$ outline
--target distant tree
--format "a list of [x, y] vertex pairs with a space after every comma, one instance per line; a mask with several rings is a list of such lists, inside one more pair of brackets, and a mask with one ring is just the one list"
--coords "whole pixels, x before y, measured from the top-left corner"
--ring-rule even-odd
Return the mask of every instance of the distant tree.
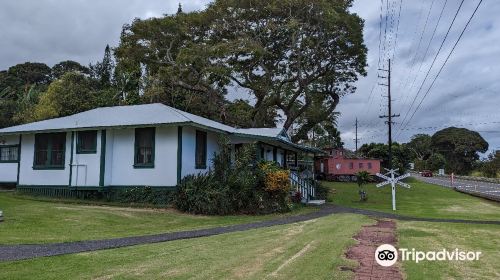
[[433, 150], [443, 155], [446, 159], [448, 172], [454, 172], [458, 174], [468, 174], [472, 169], [473, 163], [479, 159], [479, 152], [483, 153], [487, 151], [489, 145], [479, 133], [463, 128], [449, 127], [435, 133], [432, 137], [432, 141], [431, 143]]
[[54, 65], [52, 68], [52, 75], [53, 79], [58, 79], [62, 77], [65, 73], [70, 72], [77, 72], [83, 74], [88, 74], [90, 73], [90, 69], [84, 66], [77, 62], [69, 60], [65, 61], [63, 61]]
[[51, 68], [43, 63], [39, 63], [25, 62], [27, 63], [20, 64], [13, 66], [8, 69], [8, 75], [16, 79], [22, 84], [24, 92], [27, 93], [30, 89], [32, 85], [41, 85], [50, 83], [51, 79]]
[[34, 120], [41, 120], [58, 117], [66, 116], [95, 108], [99, 105], [96, 101], [98, 99], [90, 81], [83, 75], [75, 72], [74, 72], [68, 72], [59, 79], [51, 83], [47, 91], [42, 94], [38, 103], [34, 109]]
[[485, 177], [496, 178], [500, 173], [500, 153], [496, 152], [493, 152], [489, 154], [487, 158], [482, 164], [481, 170]]
[[426, 169], [433, 170], [431, 171], [436, 171], [440, 169], [444, 169], [446, 164], [446, 160], [444, 156], [438, 153], [433, 153], [426, 161]]
[[93, 65], [92, 64], [89, 66], [91, 75], [94, 79], [100, 82], [101, 88], [106, 88], [111, 86], [112, 82], [113, 73], [115, 68], [115, 63], [109, 45], [106, 45], [104, 53], [103, 60]]
[[313, 130], [308, 134], [309, 139], [301, 142], [310, 145], [314, 147], [323, 148], [343, 148], [344, 144], [342, 141], [340, 133], [337, 129], [336, 124], [336, 119], [334, 120], [326, 120], [314, 126]]
[[[368, 144], [365, 144], [360, 147], [358, 151], [359, 154], [366, 157], [380, 159], [382, 167], [389, 168], [388, 164], [389, 156], [389, 148], [387, 144], [377, 143], [372, 143]], [[411, 160], [410, 156], [410, 152], [406, 144], [400, 144], [396, 142], [392, 144], [392, 152], [393, 156], [392, 161], [392, 168], [398, 168], [400, 173], [404, 173], [408, 168]]]
[[426, 134], [417, 134], [412, 137], [410, 142], [407, 145], [408, 149], [410, 150], [412, 155], [412, 159], [417, 160], [424, 161], [428, 159], [431, 155], [432, 154], [431, 141], [431, 136]]

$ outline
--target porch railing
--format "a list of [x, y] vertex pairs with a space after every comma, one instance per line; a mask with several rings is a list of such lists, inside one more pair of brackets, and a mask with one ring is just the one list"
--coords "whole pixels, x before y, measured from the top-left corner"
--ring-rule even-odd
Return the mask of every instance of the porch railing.
[[300, 176], [298, 172], [294, 171], [291, 171], [289, 176], [292, 187], [296, 192], [300, 192], [302, 196], [302, 202], [305, 203], [309, 202], [309, 201], [315, 197], [315, 188], [314, 179], [312, 178], [304, 178]]

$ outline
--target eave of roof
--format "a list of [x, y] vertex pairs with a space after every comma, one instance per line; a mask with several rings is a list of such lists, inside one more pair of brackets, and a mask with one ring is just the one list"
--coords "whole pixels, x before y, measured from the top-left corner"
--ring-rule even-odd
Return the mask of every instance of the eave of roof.
[[299, 150], [311, 153], [320, 154], [326, 153], [319, 149], [305, 146], [293, 143], [285, 132], [283, 128], [257, 128], [239, 129], [199, 116], [162, 104], [152, 104], [106, 107], [98, 108], [72, 115], [64, 117], [46, 120], [0, 129], [0, 135], [25, 134], [31, 133], [90, 130], [112, 128], [126, 128], [152, 126], [163, 126], [188, 125], [214, 131], [232, 135], [266, 141], [276, 141], [293, 147]]

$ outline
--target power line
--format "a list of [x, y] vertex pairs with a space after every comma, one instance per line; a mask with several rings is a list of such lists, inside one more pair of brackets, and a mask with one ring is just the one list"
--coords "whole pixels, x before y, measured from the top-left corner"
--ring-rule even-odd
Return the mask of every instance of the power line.
[[434, 58], [432, 63], [427, 72], [425, 77], [420, 86], [419, 89], [414, 97], [410, 106], [405, 115], [401, 124], [399, 127], [399, 129], [402, 127], [415, 103], [417, 98], [425, 83], [442, 49], [446, 40], [447, 39], [451, 29], [453, 26], [460, 11], [465, 0], [462, 0], [459, 7], [458, 8], [448, 29]]
[[[426, 31], [429, 20], [435, 1], [436, 0], [433, 0], [431, 3], [430, 7], [425, 20], [424, 26], [420, 35], [420, 37], [416, 48], [415, 53], [412, 60], [410, 68], [411, 69], [413, 70], [420, 48], [425, 32]], [[402, 90], [406, 87], [408, 83], [411, 76], [409, 74], [404, 85], [402, 88]]]
[[439, 76], [447, 63], [464, 34], [471, 21], [475, 15], [483, 0], [480, 0], [477, 5], [474, 11], [467, 22], [461, 33], [447, 57], [428, 89], [423, 97], [415, 110], [406, 124], [405, 128], [413, 118], [416, 112], [418, 111], [426, 97], [427, 97], [429, 93], [436, 81]]
[[[427, 45], [425, 52], [421, 60], [420, 59], [419, 67], [417, 71], [417, 74], [414, 75], [414, 78], [410, 86], [408, 91], [410, 92], [414, 85], [420, 72], [426, 58], [432, 42], [435, 36], [438, 27], [442, 18], [445, 8], [447, 4], [448, 0], [445, 0], [444, 4], [439, 15], [437, 22], [434, 28], [430, 39], [428, 44]], [[406, 98], [405, 100], [402, 104], [406, 103]], [[405, 96], [409, 96], [409, 94]]]

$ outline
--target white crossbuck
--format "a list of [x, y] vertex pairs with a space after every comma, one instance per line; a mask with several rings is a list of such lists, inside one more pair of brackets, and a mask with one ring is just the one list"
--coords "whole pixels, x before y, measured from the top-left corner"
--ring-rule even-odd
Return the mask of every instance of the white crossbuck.
[[[385, 169], [389, 172], [384, 175], [385, 174], [378, 173], [375, 175], [385, 180], [387, 180], [376, 185], [377, 189], [386, 185], [391, 184], [392, 190], [392, 202], [393, 210], [396, 210], [396, 195], [395, 190], [397, 185], [407, 188], [411, 188], [412, 187], [408, 184], [404, 183], [399, 180], [401, 180], [410, 176], [411, 176], [409, 173], [402, 175], [398, 177], [395, 177], [395, 175], [399, 175], [397, 172], [398, 169]], [[386, 175], [390, 175], [390, 177], [388, 176]]]

